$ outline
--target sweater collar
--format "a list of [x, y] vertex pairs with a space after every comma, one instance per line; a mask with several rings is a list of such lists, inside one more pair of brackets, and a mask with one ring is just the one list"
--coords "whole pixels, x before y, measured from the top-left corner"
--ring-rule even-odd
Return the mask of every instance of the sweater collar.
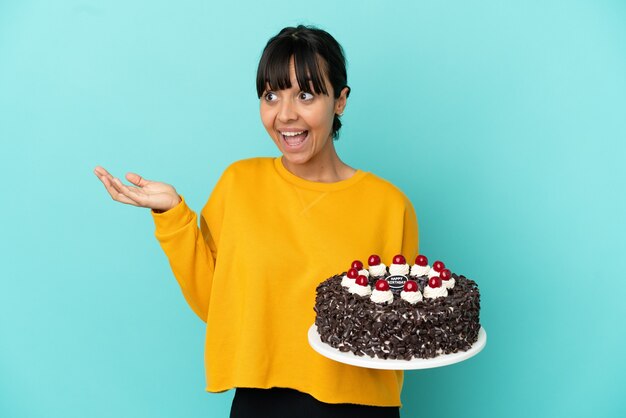
[[344, 189], [349, 187], [356, 183], [366, 176], [368, 172], [362, 171], [357, 169], [355, 173], [348, 179], [330, 183], [318, 182], [308, 180], [298, 177], [286, 169], [283, 164], [281, 157], [274, 158], [274, 165], [276, 170], [281, 177], [288, 182], [305, 189], [320, 191], [335, 191]]

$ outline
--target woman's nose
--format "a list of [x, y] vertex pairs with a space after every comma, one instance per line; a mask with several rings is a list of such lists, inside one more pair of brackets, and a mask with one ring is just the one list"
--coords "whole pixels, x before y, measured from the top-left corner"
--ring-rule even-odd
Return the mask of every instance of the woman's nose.
[[285, 100], [281, 102], [278, 117], [281, 122], [286, 122], [294, 120], [298, 118], [297, 112], [293, 103], [289, 100]]

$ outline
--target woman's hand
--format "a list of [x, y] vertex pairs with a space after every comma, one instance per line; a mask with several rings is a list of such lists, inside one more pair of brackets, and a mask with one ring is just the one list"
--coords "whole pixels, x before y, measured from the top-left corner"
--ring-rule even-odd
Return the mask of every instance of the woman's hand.
[[113, 200], [123, 203], [152, 209], [158, 212], [166, 211], [176, 206], [181, 200], [174, 187], [164, 183], [147, 180], [134, 173], [128, 173], [125, 178], [135, 186], [124, 185], [119, 179], [114, 177], [102, 167], [99, 166], [95, 168], [94, 172], [103, 184]]

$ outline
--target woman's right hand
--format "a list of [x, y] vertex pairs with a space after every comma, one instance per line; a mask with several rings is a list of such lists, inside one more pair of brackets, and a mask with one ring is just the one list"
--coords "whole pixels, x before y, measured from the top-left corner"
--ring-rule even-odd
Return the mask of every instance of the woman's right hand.
[[95, 174], [104, 185], [113, 200], [123, 203], [152, 209], [158, 212], [164, 212], [174, 207], [180, 203], [181, 199], [174, 187], [165, 183], [150, 181], [134, 173], [128, 173], [125, 178], [135, 186], [124, 185], [119, 179], [114, 177], [106, 170], [103, 167], [97, 166], [94, 171]]

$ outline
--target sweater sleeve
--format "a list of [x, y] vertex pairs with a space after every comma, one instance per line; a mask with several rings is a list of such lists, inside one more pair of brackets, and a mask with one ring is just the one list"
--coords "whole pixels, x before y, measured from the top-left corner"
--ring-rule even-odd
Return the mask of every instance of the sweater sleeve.
[[[152, 212], [153, 219], [155, 224], [155, 235], [168, 259], [173, 273], [189, 306], [206, 323], [210, 300], [211, 290], [217, 255], [216, 235], [205, 218], [207, 213], [212, 213], [213, 222], [219, 222], [219, 218], [223, 213], [223, 206], [224, 176], [222, 176], [203, 210], [199, 228], [197, 215], [187, 205], [183, 196], [177, 206], [163, 213]], [[213, 229], [218, 229], [219, 225], [213, 225]]]
[[163, 213], [152, 213], [156, 229], [155, 235], [168, 259], [173, 273], [187, 302], [194, 312], [205, 322], [208, 310], [211, 283], [215, 264], [213, 256], [198, 227], [197, 216], [187, 205], [182, 195], [181, 202], [175, 207]]

